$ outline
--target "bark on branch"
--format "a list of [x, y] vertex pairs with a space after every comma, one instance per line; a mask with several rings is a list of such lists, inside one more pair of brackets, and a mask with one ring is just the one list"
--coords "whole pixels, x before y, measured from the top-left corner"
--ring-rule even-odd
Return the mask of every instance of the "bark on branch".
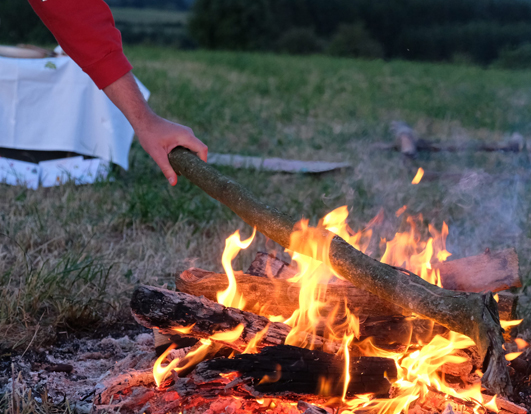
[[[493, 392], [506, 395], [512, 393], [512, 387], [502, 346], [504, 342], [498, 316], [497, 304], [491, 293], [481, 294], [449, 291], [430, 284], [414, 274], [400, 270], [377, 261], [365, 255], [339, 237], [323, 229], [316, 229], [310, 235], [324, 250], [314, 258], [329, 264], [338, 274], [358, 287], [440, 324], [452, 330], [468, 336], [476, 343], [486, 368], [482, 381], [484, 386]], [[313, 255], [306, 247], [304, 240], [296, 245], [292, 245], [291, 238], [296, 222], [285, 214], [263, 203], [249, 191], [204, 162], [184, 148], [177, 147], [169, 155], [170, 163], [177, 174], [183, 175], [212, 197], [226, 205], [248, 224], [284, 247], [296, 250], [303, 254]]]

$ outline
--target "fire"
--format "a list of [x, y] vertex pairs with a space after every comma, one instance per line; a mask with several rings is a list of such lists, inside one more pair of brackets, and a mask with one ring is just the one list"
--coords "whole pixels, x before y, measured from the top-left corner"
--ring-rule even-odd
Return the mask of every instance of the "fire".
[[245, 241], [241, 241], [239, 231], [237, 231], [226, 240], [226, 246], [222, 258], [222, 264], [229, 281], [229, 285], [226, 290], [222, 292], [218, 292], [218, 296], [217, 298], [219, 303], [225, 306], [241, 309], [245, 306], [245, 301], [242, 296], [238, 293], [234, 273], [232, 266], [232, 261], [237, 255], [241, 249], [246, 249], [252, 242], [256, 233], [256, 228], [255, 228], [251, 237]]
[[424, 170], [421, 168], [419, 168], [415, 176], [412, 181], [412, 184], [415, 185], [419, 184], [422, 179], [424, 175]]
[[416, 217], [409, 216], [406, 221], [409, 226], [409, 231], [396, 233], [394, 238], [386, 243], [386, 249], [381, 262], [394, 266], [404, 268], [416, 274], [427, 281], [441, 287], [440, 272], [434, 265], [444, 262], [451, 254], [446, 249], [446, 239], [448, 235], [448, 226], [444, 222], [440, 233], [431, 224], [429, 227], [429, 232], [431, 236], [425, 241], [422, 240], [421, 234], [417, 223], [423, 220], [422, 214]]
[[[467, 401], [476, 401], [477, 407], [484, 403], [479, 382], [465, 390], [456, 391], [445, 380], [440, 368], [447, 363], [457, 364], [465, 362], [465, 358], [455, 355], [456, 351], [475, 345], [471, 339], [451, 331], [447, 338], [437, 335], [427, 344], [397, 352], [378, 348], [368, 339], [360, 342], [360, 319], [350, 311], [345, 302], [332, 304], [327, 302], [327, 287], [336, 275], [327, 262], [330, 239], [335, 233], [362, 252], [367, 252], [371, 244], [374, 226], [384, 220], [382, 211], [363, 229], [355, 233], [347, 224], [348, 212], [347, 207], [340, 207], [324, 217], [315, 228], [311, 228], [307, 220], [300, 221], [292, 235], [290, 247], [294, 250], [304, 250], [304, 255], [288, 250], [299, 272], [287, 281], [300, 287], [298, 307], [288, 319], [269, 315], [267, 307], [256, 303], [251, 309], [273, 321], [281, 321], [292, 328], [284, 343], [313, 350], [317, 346], [316, 337], [338, 344], [337, 355], [344, 359], [344, 369], [341, 402], [344, 408], [342, 412], [353, 413], [363, 407], [377, 410], [379, 414], [397, 414], [408, 409], [416, 401], [424, 401], [433, 390]], [[426, 235], [421, 231], [422, 215], [407, 217], [404, 223], [406, 230], [396, 233], [393, 239], [386, 241], [382, 262], [411, 271], [431, 283], [441, 286], [440, 276], [437, 266], [451, 255], [446, 249], [448, 226], [444, 222], [440, 231], [430, 224]], [[398, 377], [393, 384], [393, 399], [379, 399], [369, 394], [352, 397], [347, 395], [350, 379], [350, 355], [354, 346], [362, 355], [392, 358], [397, 365]], [[196, 363], [207, 355], [214, 341], [228, 343], [238, 340], [245, 330], [242, 324], [231, 331], [216, 333], [204, 340], [183, 358], [174, 360], [163, 367], [162, 362], [171, 351], [171, 347], [155, 362], [154, 371], [157, 385], [161, 384], [172, 370], [179, 372]], [[217, 295], [218, 303], [245, 310], [246, 300], [238, 290], [232, 262], [241, 249], [246, 249], [254, 239], [256, 228], [249, 239], [242, 241], [238, 231], [227, 238], [222, 263], [228, 279], [228, 287]], [[269, 329], [269, 324], [249, 341], [243, 353], [257, 353], [260, 342]], [[319, 380], [318, 394], [328, 396], [338, 386], [324, 375]], [[517, 357], [528, 344], [522, 340], [515, 340], [519, 351], [505, 355], [508, 361]], [[275, 382], [281, 378], [282, 372], [279, 364], [274, 375], [263, 377], [260, 383]], [[484, 406], [497, 412], [495, 397]], [[424, 171], [420, 168], [412, 184], [420, 182]], [[504, 328], [516, 325], [521, 321], [501, 322]], [[396, 212], [397, 218], [408, 209], [404, 206]], [[192, 327], [187, 327], [179, 331], [185, 333]], [[323, 229], [329, 230], [332, 234], [325, 233]]]

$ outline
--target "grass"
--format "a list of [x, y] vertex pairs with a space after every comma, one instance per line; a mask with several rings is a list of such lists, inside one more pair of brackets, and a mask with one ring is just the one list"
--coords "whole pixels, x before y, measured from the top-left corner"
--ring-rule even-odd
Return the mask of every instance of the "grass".
[[[403, 162], [398, 154], [370, 150], [370, 144], [377, 141], [391, 142], [390, 121], [401, 118], [412, 125], [423, 136], [442, 141], [478, 140], [497, 141], [513, 131], [530, 134], [531, 73], [480, 69], [472, 67], [401, 62], [372, 62], [316, 56], [300, 57], [205, 51], [184, 52], [165, 48], [129, 47], [126, 51], [135, 68], [135, 74], [152, 91], [151, 105], [161, 115], [190, 126], [212, 151], [310, 160], [351, 161], [353, 169], [321, 176], [270, 174], [226, 168], [222, 170], [292, 217], [309, 217], [314, 224], [324, 213], [344, 204], [351, 210], [350, 226], [358, 230], [383, 208], [390, 224], [380, 236], [389, 238], [402, 223], [393, 213], [405, 204], [410, 214], [423, 213], [424, 223], [450, 224], [449, 249], [457, 257], [481, 253], [486, 248], [516, 247], [520, 255], [522, 274], [529, 285], [530, 181], [517, 178], [529, 170], [528, 154], [471, 153], [422, 155], [414, 162]], [[135, 140], [130, 155], [130, 170], [113, 172], [112, 179], [79, 188], [72, 185], [35, 191], [0, 185], [0, 336], [3, 347], [25, 348], [52, 341], [59, 329], [92, 329], [97, 324], [110, 323], [124, 317], [130, 292], [136, 283], [172, 286], [175, 273], [194, 266], [220, 271], [224, 239], [238, 228], [249, 234], [251, 230], [224, 207], [181, 178], [176, 188], [169, 188], [160, 172]], [[430, 170], [467, 173], [459, 183], [445, 181], [410, 183], [418, 165]], [[255, 251], [274, 248], [262, 237], [234, 263], [237, 269], [248, 264]], [[493, 182], [482, 178], [480, 172], [514, 174]]]

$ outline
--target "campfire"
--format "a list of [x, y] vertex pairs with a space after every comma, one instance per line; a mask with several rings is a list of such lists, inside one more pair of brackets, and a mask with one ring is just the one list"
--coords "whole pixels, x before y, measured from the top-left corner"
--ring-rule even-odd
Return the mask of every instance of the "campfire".
[[[511, 340], [509, 330], [521, 321], [515, 320], [516, 297], [501, 291], [520, 286], [517, 255], [514, 249], [484, 253], [477, 256], [447, 261], [451, 254], [446, 249], [448, 227], [444, 223], [440, 231], [430, 225], [428, 237], [423, 237], [418, 224], [422, 217], [409, 217], [405, 220], [409, 228], [388, 241], [375, 239], [372, 228], [383, 220], [380, 214], [364, 229], [354, 234], [347, 224], [348, 209], [342, 207], [325, 216], [316, 228], [311, 228], [306, 220], [299, 222], [292, 233], [287, 251], [291, 257], [291, 264], [264, 253], [259, 253], [246, 273], [235, 271], [231, 264], [241, 250], [250, 247], [255, 235], [242, 242], [238, 231], [227, 238], [222, 260], [225, 275], [192, 268], [175, 277], [177, 291], [147, 286], [136, 287], [131, 302], [132, 314], [140, 324], [166, 335], [168, 348], [153, 364], [152, 369], [131, 372], [106, 379], [94, 400], [99, 408], [120, 408], [121, 412], [180, 413], [193, 409], [209, 413], [243, 413], [258, 412], [311, 414], [369, 412], [385, 414], [443, 412], [479, 413], [505, 411], [520, 414], [528, 412], [482, 384], [487, 359], [472, 339], [400, 306], [393, 300], [385, 300], [347, 281], [327, 259], [333, 238], [321, 236], [323, 229], [340, 237], [357, 250], [367, 254], [377, 242], [385, 251], [380, 261], [403, 274], [416, 274], [431, 285], [455, 291], [478, 292], [499, 292], [494, 297], [505, 334], [504, 355], [505, 367], [529, 346], [523, 339]], [[406, 214], [403, 207], [396, 215]]]

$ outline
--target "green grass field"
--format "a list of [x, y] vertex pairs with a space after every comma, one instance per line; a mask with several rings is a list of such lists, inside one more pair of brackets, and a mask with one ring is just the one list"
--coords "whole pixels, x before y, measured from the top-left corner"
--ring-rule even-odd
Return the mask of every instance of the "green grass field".
[[[370, 149], [373, 142], [391, 142], [390, 121], [405, 120], [423, 137], [441, 141], [500, 141], [515, 130], [527, 136], [531, 133], [531, 72], [485, 70], [475, 67], [400, 62], [364, 61], [317, 56], [303, 57], [203, 51], [185, 52], [163, 48], [129, 47], [126, 51], [135, 68], [134, 73], [152, 92], [151, 104], [159, 114], [192, 127], [213, 152], [282, 157], [306, 160], [350, 161], [353, 169], [318, 176], [275, 174], [226, 168], [222, 171], [253, 190], [259, 197], [296, 218], [307, 217], [314, 223], [327, 212], [344, 204], [350, 208], [350, 226], [359, 229], [383, 208], [389, 224], [381, 235], [389, 238], [403, 223], [394, 212], [406, 204], [410, 215], [422, 213], [424, 226], [432, 222], [438, 229], [445, 220], [451, 229], [447, 248], [457, 257], [481, 253], [486, 247], [494, 249], [515, 245], [519, 253], [523, 278], [530, 284], [530, 180], [518, 178], [529, 173], [529, 153], [427, 153], [408, 163], [397, 154]], [[109, 180], [90, 186], [76, 187], [72, 185], [34, 191], [0, 184], [0, 336], [4, 347], [26, 347], [33, 337], [33, 346], [54, 339], [58, 329], [92, 329], [97, 324], [113, 322], [128, 313], [127, 302], [133, 286], [138, 283], [172, 286], [175, 273], [192, 266], [221, 271], [221, 254], [225, 238], [237, 229], [251, 232], [233, 213], [201, 192], [182, 177], [176, 187], [171, 189], [158, 169], [135, 141], [131, 150], [129, 171], [116, 171]], [[422, 182], [416, 186], [409, 184], [419, 165], [428, 170], [466, 174], [463, 179]], [[243, 269], [258, 249], [272, 248], [262, 237], [235, 261], [234, 268]], [[486, 179], [484, 173], [502, 175], [500, 179]]]

